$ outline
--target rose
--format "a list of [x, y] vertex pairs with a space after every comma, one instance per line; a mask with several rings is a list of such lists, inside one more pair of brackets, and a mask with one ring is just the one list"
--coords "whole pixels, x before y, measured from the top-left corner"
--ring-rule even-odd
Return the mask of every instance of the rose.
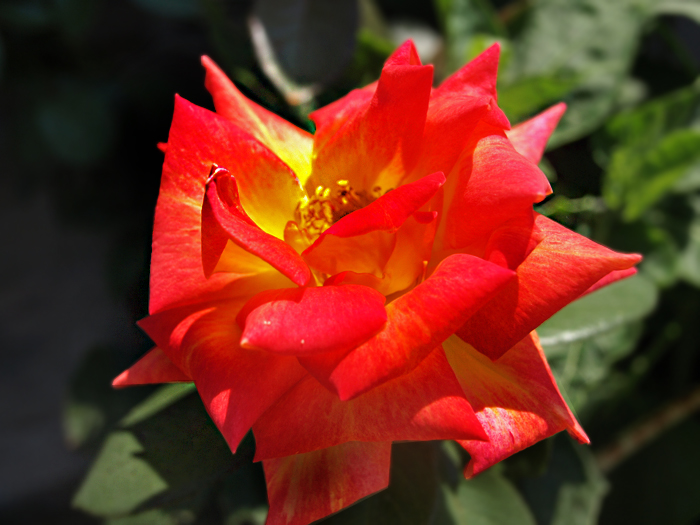
[[583, 443], [587, 438], [559, 394], [534, 331], [543, 320], [588, 291], [633, 273], [638, 256], [614, 253], [532, 211], [552, 189], [536, 165], [565, 106], [559, 105], [512, 129], [496, 103], [497, 45], [432, 90], [432, 66], [422, 66], [410, 41], [389, 57], [379, 81], [311, 114], [317, 130], [313, 137], [245, 98], [208, 58], [202, 59], [217, 115], [177, 97], [155, 216], [151, 273], [150, 316], [139, 323], [158, 346], [114, 381], [115, 386], [193, 380], [207, 410], [233, 450], [252, 426], [256, 441], [256, 460], [263, 460], [270, 503], [269, 523], [308, 524], [387, 486], [392, 441], [456, 439], [472, 456], [464, 475], [471, 476], [531, 444], [564, 429]]

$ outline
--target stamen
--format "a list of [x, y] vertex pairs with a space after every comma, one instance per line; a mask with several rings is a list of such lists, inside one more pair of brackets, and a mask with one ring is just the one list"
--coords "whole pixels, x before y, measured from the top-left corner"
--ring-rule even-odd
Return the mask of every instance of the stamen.
[[333, 187], [316, 186], [313, 196], [304, 198], [299, 202], [295, 211], [295, 221], [301, 233], [309, 244], [313, 243], [321, 233], [343, 217], [355, 211], [368, 205], [382, 195], [382, 189], [378, 186], [373, 188], [370, 193], [363, 190], [357, 191], [351, 187], [348, 180], [338, 180]]

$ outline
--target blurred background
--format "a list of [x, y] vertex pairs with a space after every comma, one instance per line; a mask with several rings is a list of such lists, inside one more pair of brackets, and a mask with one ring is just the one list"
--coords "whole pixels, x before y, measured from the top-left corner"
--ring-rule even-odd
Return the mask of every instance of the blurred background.
[[700, 524], [700, 352], [700, 0], [43, 0], [0, 0], [0, 230], [3, 242], [0, 275], [0, 523], [114, 524], [263, 523], [266, 498], [259, 465], [250, 465], [252, 442], [234, 457], [227, 450], [188, 388], [110, 390], [110, 380], [152, 346], [134, 323], [147, 314], [150, 236], [162, 162], [156, 143], [167, 140], [175, 93], [212, 110], [199, 58], [209, 54], [249, 97], [312, 132], [308, 113], [377, 78], [384, 60], [403, 40], [413, 39], [424, 62], [434, 63], [437, 83], [497, 40], [502, 45], [498, 100], [513, 125], [562, 100], [569, 106], [541, 165], [555, 191], [537, 210], [581, 233], [618, 250], [644, 253], [639, 275], [572, 304], [545, 324], [539, 332], [559, 384], [592, 438], [593, 447], [578, 447], [562, 435], [538, 444], [471, 482], [460, 481], [457, 466], [464, 458], [448, 445], [423, 444], [395, 446], [391, 489], [327, 520], [344, 523], [567, 524]]

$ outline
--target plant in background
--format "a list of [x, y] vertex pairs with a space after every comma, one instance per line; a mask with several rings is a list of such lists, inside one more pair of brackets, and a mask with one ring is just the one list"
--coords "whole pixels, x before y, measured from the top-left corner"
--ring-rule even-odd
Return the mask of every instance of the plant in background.
[[313, 137], [245, 98], [207, 57], [203, 61], [217, 114], [178, 98], [168, 141], [155, 219], [150, 288], [150, 316], [139, 323], [158, 346], [114, 381], [115, 386], [168, 382], [194, 382], [208, 413], [234, 452], [252, 426], [256, 444], [255, 459], [263, 462], [270, 505], [268, 523], [308, 524], [388, 486], [392, 442], [455, 439], [471, 456], [464, 473], [469, 478], [516, 452], [564, 429], [585, 444], [588, 439], [557, 390], [534, 329], [564, 306], [588, 292], [632, 274], [640, 256], [615, 253], [532, 211], [552, 190], [536, 164], [565, 107], [559, 104], [513, 129], [495, 101], [499, 46], [493, 46], [433, 89], [433, 67], [422, 65], [410, 41], [388, 58], [379, 80], [311, 114], [317, 129]]

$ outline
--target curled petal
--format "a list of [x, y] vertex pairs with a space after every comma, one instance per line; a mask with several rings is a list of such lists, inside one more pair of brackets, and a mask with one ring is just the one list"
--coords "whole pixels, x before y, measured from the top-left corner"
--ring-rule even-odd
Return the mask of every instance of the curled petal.
[[239, 345], [241, 332], [234, 320], [241, 305], [235, 301], [217, 306], [194, 320], [183, 337], [181, 346], [196, 386], [207, 411], [234, 452], [242, 439], [261, 414], [306, 374], [293, 357], [280, 356], [267, 352], [243, 349]]
[[602, 288], [620, 280], [633, 276], [637, 273], [637, 268], [627, 268], [629, 269], [613, 271], [598, 281], [586, 290], [582, 295], [586, 295]]
[[370, 190], [377, 185], [386, 190], [394, 187], [415, 162], [419, 152], [431, 89], [433, 72], [433, 66], [421, 66], [410, 58], [416, 55], [411, 42], [407, 42], [387, 61], [371, 99], [367, 100], [365, 90], [353, 95], [355, 102], [346, 108], [352, 111], [352, 116], [343, 123], [337, 125], [337, 130], [329, 138], [324, 130], [320, 130], [321, 135], [315, 143], [312, 180], [314, 186], [332, 187], [338, 180], [348, 180], [354, 189]]
[[174, 115], [165, 156], [159, 196], [155, 214], [151, 268], [149, 312], [153, 313], [191, 302], [212, 300], [220, 296], [222, 290], [242, 277], [237, 274], [216, 274], [207, 279], [202, 266], [201, 225], [202, 206], [206, 184], [213, 165], [225, 166], [236, 178], [242, 205], [250, 217], [267, 232], [281, 238], [285, 227], [303, 193], [299, 182], [291, 171], [258, 141], [227, 120], [176, 96]]
[[123, 372], [113, 380], [112, 386], [118, 388], [135, 385], [178, 382], [189, 382], [193, 380], [173, 363], [161, 349], [157, 347], [151, 350], [128, 369]]
[[314, 268], [331, 275], [346, 271], [361, 273], [370, 273], [380, 276], [394, 249], [396, 238], [393, 234], [402, 226], [407, 219], [433, 198], [445, 181], [444, 175], [438, 172], [424, 177], [410, 184], [403, 185], [383, 195], [365, 207], [346, 215], [324, 232], [320, 236], [302, 255]]
[[497, 76], [500, 53], [500, 45], [496, 43], [475, 58], [445, 80], [441, 84], [433, 93], [433, 98], [462, 98], [466, 96], [475, 97], [486, 97], [493, 100], [493, 106], [487, 116], [487, 123], [505, 129], [509, 129], [510, 125], [506, 116], [496, 105], [497, 95]]
[[590, 287], [613, 272], [628, 270], [642, 258], [638, 255], [617, 253], [567, 229], [542, 215], [537, 214], [535, 224], [543, 238], [517, 269], [517, 279], [505, 286], [494, 298], [472, 317], [456, 332], [460, 337], [486, 355], [496, 360], [535, 328], [564, 306], [582, 295]]
[[458, 442], [470, 453], [471, 459], [465, 469], [465, 476], [469, 478], [511, 455], [562, 430], [566, 430], [581, 443], [589, 443], [588, 438], [563, 400], [552, 375], [537, 337], [534, 332], [522, 340], [499, 360], [493, 362], [457, 337], [452, 337], [443, 344], [449, 361], [464, 391], [485, 431], [489, 437], [488, 441], [463, 440]]
[[337, 393], [341, 400], [351, 399], [391, 379], [409, 372], [419, 365], [434, 348], [438, 346], [515, 276], [514, 272], [470, 255], [456, 254], [445, 259], [428, 279], [387, 306], [388, 321], [385, 329], [364, 344], [348, 353], [337, 352], [301, 358], [299, 362], [323, 384]]
[[391, 443], [376, 443], [348, 442], [333, 447], [311, 452], [263, 461], [270, 507], [266, 525], [304, 525], [338, 511], [367, 496], [388, 487], [391, 453]]
[[203, 55], [202, 64], [206, 70], [206, 76], [205, 85], [212, 96], [217, 113], [226, 118], [251, 135], [281, 159], [285, 164], [291, 168], [303, 184], [311, 173], [311, 156], [313, 145], [313, 137], [307, 132], [298, 128], [289, 122], [262, 107], [245, 97], [209, 57]]
[[543, 154], [548, 140], [553, 132], [566, 109], [566, 104], [560, 103], [524, 122], [519, 124], [507, 132], [507, 136], [513, 145], [516, 151], [532, 162], [536, 164], [541, 160]]
[[346, 285], [264, 291], [257, 295], [244, 306], [237, 318], [240, 327], [244, 327], [240, 345], [246, 348], [255, 348], [280, 354], [301, 356], [330, 351], [347, 351], [363, 343], [380, 331], [386, 323], [385, 296], [369, 287], [350, 284]]
[[311, 377], [304, 378], [257, 420], [253, 428], [256, 441], [256, 461], [313, 451], [352, 441], [386, 442], [390, 441], [452, 439], [484, 439], [485, 435], [462, 391], [445, 357], [443, 350], [438, 347], [411, 373], [373, 389], [353, 400], [342, 401]]
[[513, 218], [532, 213], [532, 205], [544, 199], [551, 191], [549, 183], [538, 167], [516, 152], [503, 131], [481, 123], [475, 131], [465, 150], [465, 155], [458, 161], [445, 186], [446, 211], [436, 237], [436, 250], [441, 251], [467, 250], [471, 253], [482, 255], [489, 238], [494, 231]]
[[214, 269], [219, 258], [225, 247], [225, 241], [229, 239], [239, 246], [262, 259], [300, 286], [306, 285], [311, 277], [310, 269], [296, 251], [282, 240], [263, 231], [250, 219], [241, 206], [236, 180], [226, 172], [217, 172], [208, 183], [202, 213], [202, 253], [205, 272], [210, 274]]

